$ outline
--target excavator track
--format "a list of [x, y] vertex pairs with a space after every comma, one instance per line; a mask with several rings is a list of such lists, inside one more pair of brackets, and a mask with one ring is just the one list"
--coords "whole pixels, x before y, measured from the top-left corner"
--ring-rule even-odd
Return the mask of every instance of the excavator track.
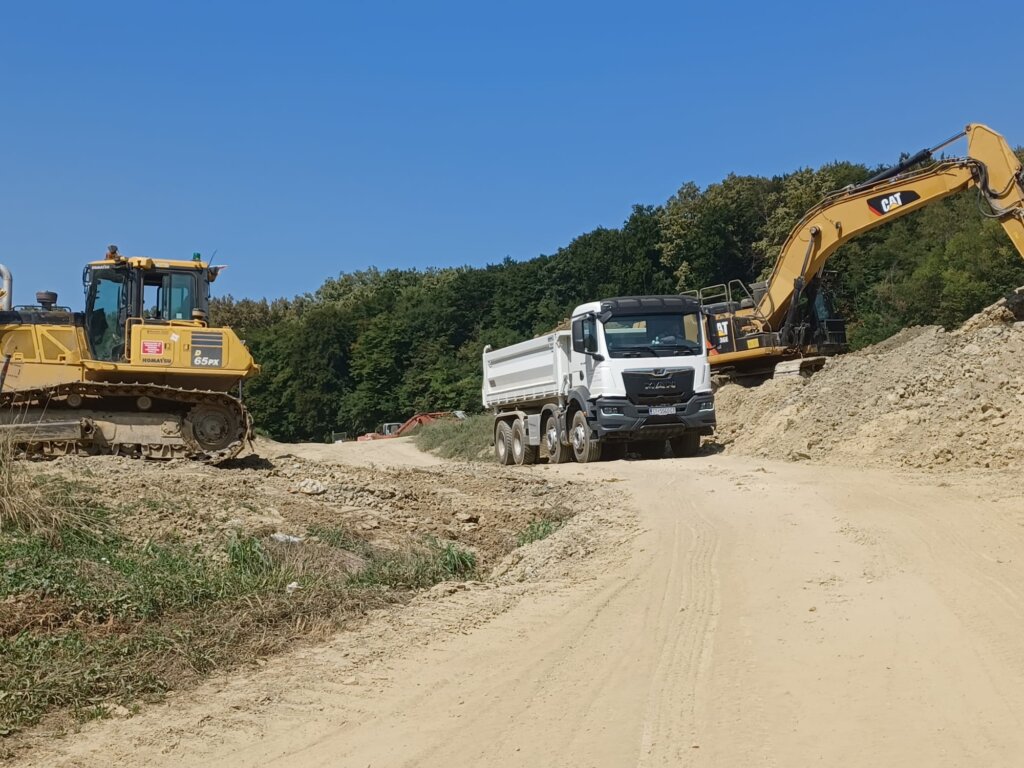
[[237, 456], [252, 436], [252, 418], [238, 399], [224, 392], [184, 389], [162, 385], [89, 382], [77, 382], [57, 386], [0, 393], [0, 436], [6, 433], [25, 456], [99, 455], [106, 454], [159, 459], [185, 458], [215, 464]]

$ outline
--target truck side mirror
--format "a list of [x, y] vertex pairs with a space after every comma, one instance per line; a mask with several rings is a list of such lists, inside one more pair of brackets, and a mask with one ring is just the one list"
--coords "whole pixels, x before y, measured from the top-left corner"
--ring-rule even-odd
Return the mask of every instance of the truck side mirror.
[[595, 360], [600, 361], [604, 359], [598, 352], [598, 345], [596, 325], [596, 319], [592, 314], [572, 321], [572, 345], [573, 351], [593, 356]]
[[577, 318], [572, 321], [571, 329], [572, 333], [572, 348], [574, 352], [582, 353], [586, 353], [582, 318]]

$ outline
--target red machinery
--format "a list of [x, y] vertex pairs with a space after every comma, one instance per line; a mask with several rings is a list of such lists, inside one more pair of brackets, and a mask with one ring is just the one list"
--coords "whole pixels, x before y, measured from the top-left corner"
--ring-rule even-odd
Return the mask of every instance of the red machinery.
[[377, 431], [358, 436], [357, 441], [366, 441], [399, 437], [408, 433], [417, 427], [446, 418], [459, 418], [458, 412], [450, 411], [430, 412], [416, 414], [403, 423], [384, 423]]

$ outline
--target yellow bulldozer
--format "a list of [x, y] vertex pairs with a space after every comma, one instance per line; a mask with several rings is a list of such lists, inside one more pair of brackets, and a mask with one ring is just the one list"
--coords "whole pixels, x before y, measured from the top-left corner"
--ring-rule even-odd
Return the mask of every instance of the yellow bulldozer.
[[221, 270], [195, 255], [191, 261], [122, 256], [116, 246], [110, 246], [103, 259], [87, 264], [84, 274], [86, 297], [84, 313], [58, 306], [56, 293], [37, 292], [35, 306], [13, 306], [11, 270], [0, 264], [0, 436], [28, 455], [113, 454], [159, 459], [188, 458], [214, 463], [236, 456], [252, 437], [252, 419], [239, 398], [241, 382], [259, 371], [249, 351], [233, 330], [208, 325], [210, 286]]

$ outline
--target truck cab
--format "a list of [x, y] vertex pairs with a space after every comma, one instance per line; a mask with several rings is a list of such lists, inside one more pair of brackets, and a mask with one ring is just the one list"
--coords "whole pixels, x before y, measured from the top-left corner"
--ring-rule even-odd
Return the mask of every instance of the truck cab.
[[[710, 344], [707, 324], [696, 299], [680, 296], [612, 298], [579, 306], [573, 311], [570, 364], [569, 409], [585, 413], [588, 431], [607, 443], [675, 440], [692, 443], [701, 434], [711, 434], [716, 422], [708, 356]], [[587, 440], [579, 423], [574, 428], [572, 415], [567, 412], [570, 443]], [[686, 452], [680, 442], [678, 452]]]
[[692, 456], [699, 448], [701, 435], [712, 434], [716, 421], [708, 354], [716, 345], [714, 330], [696, 298], [674, 295], [611, 298], [582, 304], [573, 310], [570, 331], [556, 332], [498, 350], [484, 349], [483, 404], [495, 412], [495, 451], [499, 462], [523, 464], [545, 458], [553, 464], [572, 459], [582, 462], [622, 456], [628, 448], [649, 457], [662, 456], [668, 443], [676, 456]]

